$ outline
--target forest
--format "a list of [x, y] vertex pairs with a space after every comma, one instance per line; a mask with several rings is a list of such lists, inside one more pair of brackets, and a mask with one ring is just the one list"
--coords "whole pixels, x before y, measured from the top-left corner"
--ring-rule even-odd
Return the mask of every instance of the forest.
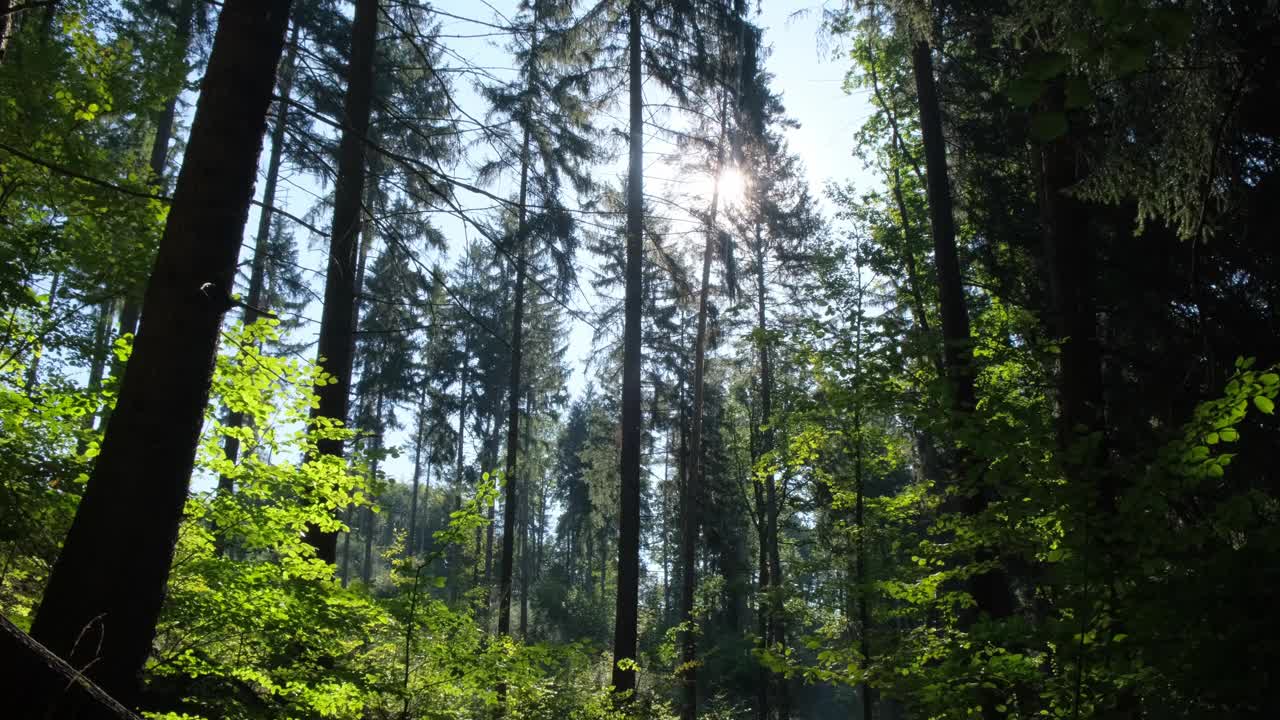
[[1280, 324], [1280, 113], [1280, 3], [1248, 0], [0, 0], [0, 708], [15, 720], [850, 720], [1280, 718]]

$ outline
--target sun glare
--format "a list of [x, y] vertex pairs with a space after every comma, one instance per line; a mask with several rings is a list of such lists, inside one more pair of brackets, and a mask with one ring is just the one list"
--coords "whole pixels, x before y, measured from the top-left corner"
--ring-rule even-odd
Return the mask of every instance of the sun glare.
[[[721, 173], [719, 179], [719, 208], [724, 209], [734, 206], [742, 201], [745, 190], [745, 176], [735, 167], [727, 167]], [[706, 202], [710, 201], [716, 189], [711, 176], [703, 176], [697, 184], [697, 195]]]
[[745, 178], [739, 169], [730, 166], [722, 171], [720, 177], [720, 207], [728, 207], [736, 205], [742, 201], [745, 190]]

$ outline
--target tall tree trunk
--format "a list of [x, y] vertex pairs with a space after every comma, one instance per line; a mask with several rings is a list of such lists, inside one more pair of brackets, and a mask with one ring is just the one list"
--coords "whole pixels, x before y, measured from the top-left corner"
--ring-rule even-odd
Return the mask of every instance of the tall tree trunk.
[[643, 189], [643, 52], [641, 0], [631, 0], [628, 4], [629, 114], [629, 152], [623, 350], [623, 379], [621, 417], [619, 539], [612, 684], [615, 693], [629, 700], [637, 686], [634, 665], [637, 654], [640, 547], [642, 409], [641, 384], [642, 342], [642, 285], [644, 196]]
[[[372, 105], [373, 75], [379, 0], [357, 0], [353, 26], [353, 37], [343, 114], [343, 130], [339, 148], [338, 170], [334, 193], [334, 214], [317, 355], [322, 369], [334, 379], [315, 388], [319, 405], [311, 415], [344, 422], [347, 418], [354, 351], [354, 319], [356, 270], [365, 176], [365, 149]], [[317, 557], [331, 563], [335, 562], [337, 533], [309, 527], [306, 535], [307, 541], [316, 548]], [[342, 439], [323, 439], [316, 444], [320, 455], [342, 458], [345, 452]]]
[[532, 569], [529, 554], [530, 525], [532, 476], [529, 469], [529, 454], [532, 444], [533, 395], [530, 391], [526, 398], [526, 403], [523, 446], [525, 455], [524, 476], [523, 484], [526, 490], [522, 497], [520, 510], [521, 514], [520, 529], [520, 557], [521, 561], [520, 582], [521, 586], [520, 633], [522, 642], [528, 642], [528, 619], [530, 576]]
[[[761, 593], [767, 601], [767, 633], [763, 633], [767, 646], [776, 643], [785, 645], [785, 619], [781, 605], [781, 566], [778, 538], [778, 497], [775, 474], [770, 471], [763, 480], [765, 485], [761, 539]], [[772, 393], [773, 387], [772, 364], [768, 340], [767, 284], [765, 270], [766, 256], [761, 224], [758, 220], [755, 226], [755, 259], [757, 302], [757, 350], [760, 366], [761, 421], [763, 426], [760, 438], [760, 455], [766, 455], [773, 450], [772, 410]], [[785, 678], [775, 673], [765, 687], [776, 686], [778, 715], [784, 719], [789, 715], [788, 704], [783, 699], [786, 695]]]
[[13, 30], [16, 12], [13, 11], [11, 0], [0, 0], [0, 64], [3, 64], [8, 47], [10, 37]]
[[[1070, 463], [1073, 474], [1082, 474], [1100, 458], [1099, 447], [1089, 454], [1071, 452], [1085, 436], [1103, 428], [1102, 366], [1093, 294], [1095, 249], [1089, 226], [1087, 209], [1067, 191], [1079, 181], [1078, 159], [1072, 136], [1070, 132], [1040, 145], [1040, 195], [1045, 263], [1048, 274], [1054, 333], [1061, 343], [1058, 401], [1059, 406], [1058, 441], [1067, 456], [1079, 455], [1079, 459]], [[1046, 112], [1064, 112], [1064, 82], [1058, 81], [1051, 85]], [[1110, 492], [1105, 492], [1103, 502], [1110, 504]]]
[[[769, 563], [770, 555], [767, 524], [768, 510], [766, 506], [761, 483], [752, 482], [753, 490], [757, 511], [757, 528], [759, 548], [758, 558], [757, 631], [765, 648], [771, 646], [769, 620], [771, 609]], [[757, 692], [757, 719], [766, 720], [770, 717], [772, 674], [768, 667], [760, 665]]]
[[689, 468], [682, 498], [682, 526], [681, 539], [682, 573], [681, 620], [686, 626], [682, 634], [681, 651], [682, 704], [681, 720], [694, 720], [697, 715], [697, 658], [694, 599], [696, 587], [696, 547], [698, 535], [698, 514], [695, 509], [703, 480], [704, 464], [702, 460], [705, 395], [705, 371], [707, 344], [708, 310], [711, 266], [718, 240], [717, 221], [721, 172], [724, 160], [724, 147], [727, 131], [726, 100], [721, 100], [721, 125], [713, 174], [713, 189], [706, 227], [696, 331], [693, 386], [694, 396], [691, 421], [690, 452], [686, 462]]
[[[362, 569], [362, 581], [366, 587], [371, 586], [373, 575], [373, 550], [376, 525], [376, 517], [371, 504], [364, 508], [365, 532], [364, 563]], [[380, 389], [376, 394], [374, 421], [376, 432], [374, 439], [373, 456], [370, 467], [370, 478], [371, 484], [377, 482], [379, 467], [380, 453], [382, 449], [383, 431], [382, 427], [383, 417], [383, 394]]]
[[[453, 497], [453, 507], [455, 511], [461, 509], [462, 502], [461, 498], [464, 467], [464, 452], [465, 422], [467, 409], [469, 370], [467, 355], [469, 351], [464, 342], [463, 353], [464, 357], [460, 377], [458, 426], [457, 433], [456, 462]], [[458, 542], [449, 545], [449, 557], [448, 561], [449, 575], [452, 580], [450, 598], [452, 603], [457, 603], [459, 596], [459, 587], [462, 576], [461, 555]]]
[[[511, 601], [518, 504], [520, 498], [518, 477], [519, 429], [523, 350], [524, 307], [527, 257], [527, 199], [530, 157], [530, 136], [526, 128], [522, 141], [520, 164], [520, 183], [518, 201], [518, 225], [516, 237], [516, 274], [512, 323], [511, 362], [508, 391], [508, 414], [506, 459], [503, 479], [505, 487], [504, 519], [499, 582], [498, 635], [510, 634]], [[536, 37], [533, 41], [536, 50]]]
[[345, 523], [348, 529], [343, 535], [343, 544], [341, 560], [340, 578], [341, 586], [345, 588], [349, 586], [351, 571], [351, 538], [353, 531], [356, 511], [354, 507], [348, 507], [344, 513], [345, 517]]
[[[864, 455], [862, 401], [863, 383], [864, 289], [860, 248], [855, 248], [855, 283], [854, 394], [853, 433], [854, 437], [855, 525], [857, 536], [855, 546], [857, 611], [859, 626], [859, 647], [864, 667], [871, 664], [869, 607], [866, 564], [867, 558], [866, 545]], [[861, 707], [863, 720], [871, 720], [875, 700], [873, 688], [865, 681], [860, 690]]]
[[[920, 113], [920, 121], [926, 161], [927, 189], [941, 312], [943, 340], [943, 359], [952, 395], [952, 408], [957, 421], [961, 422], [973, 412], [975, 404], [974, 372], [969, 323], [956, 242], [951, 191], [949, 181], [941, 115], [933, 71], [932, 49], [926, 40], [917, 40], [912, 49], [912, 62]], [[1012, 613], [1012, 598], [1004, 571], [997, 569], [975, 575], [969, 582], [978, 613], [1002, 619]], [[978, 491], [965, 499], [963, 511], [970, 516], [980, 514], [989, 504], [989, 492], [985, 486], [979, 486]], [[978, 561], [994, 559], [989, 549], [979, 549]], [[961, 459], [962, 472], [973, 459], [967, 456]]]
[[[283, 150], [298, 42], [300, 24], [295, 21], [291, 31], [279, 82], [279, 94], [281, 98], [277, 103], [277, 113], [271, 136], [271, 150], [269, 156], [260, 214], [250, 272], [250, 282], [243, 312], [243, 321], [246, 326], [254, 324], [260, 317], [263, 304], [268, 245], [279, 174], [282, 164]], [[239, 460], [240, 438], [228, 435], [224, 441], [224, 455], [232, 465]], [[233, 429], [243, 426], [245, 419], [243, 411], [227, 411], [223, 425]], [[234, 492], [234, 480], [224, 475], [219, 478], [218, 489], [221, 494]]]
[[[113, 302], [109, 301], [99, 306], [91, 348], [90, 367], [85, 391], [93, 397], [101, 391], [102, 383], [111, 349], [110, 342]], [[94, 429], [95, 421], [100, 415], [100, 409], [85, 415], [82, 427], [86, 432]], [[83, 455], [87, 447], [87, 440], [83, 437], [77, 441], [76, 455]]]
[[672, 449], [672, 436], [676, 428], [672, 426], [668, 430], [664, 456], [663, 479], [662, 488], [660, 493], [661, 503], [661, 537], [660, 548], [662, 568], [662, 606], [660, 617], [664, 619], [669, 615], [671, 602], [670, 597], [670, 538], [669, 515], [670, 509], [668, 499]]
[[[127, 705], [137, 698], [138, 678], [149, 652], [166, 585], [208, 396], [222, 317], [228, 309], [237, 256], [249, 206], [276, 66], [280, 59], [290, 0], [225, 0], [187, 150], [146, 297], [142, 325], [96, 463], [33, 623], [31, 635]], [[77, 715], [73, 702], [54, 709], [52, 694], [62, 690], [19, 681], [17, 686], [28, 688], [26, 700], [56, 718]]]
[[[414, 557], [416, 548], [415, 542], [419, 500], [419, 489], [421, 473], [422, 448], [424, 441], [424, 434], [426, 419], [426, 383], [424, 382], [419, 392], [414, 449], [414, 462], [412, 478], [412, 485], [406, 542], [406, 556]], [[428, 478], [428, 492], [429, 490], [429, 476]]]

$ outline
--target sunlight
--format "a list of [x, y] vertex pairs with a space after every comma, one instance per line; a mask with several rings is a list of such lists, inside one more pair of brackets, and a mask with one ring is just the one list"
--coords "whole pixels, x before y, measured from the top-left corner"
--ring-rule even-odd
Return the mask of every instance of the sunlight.
[[[719, 180], [719, 208], [724, 209], [735, 206], [743, 200], [746, 188], [746, 179], [742, 172], [736, 167], [727, 167], [721, 172]], [[711, 176], [701, 176], [697, 183], [697, 196], [709, 202], [716, 189]]]

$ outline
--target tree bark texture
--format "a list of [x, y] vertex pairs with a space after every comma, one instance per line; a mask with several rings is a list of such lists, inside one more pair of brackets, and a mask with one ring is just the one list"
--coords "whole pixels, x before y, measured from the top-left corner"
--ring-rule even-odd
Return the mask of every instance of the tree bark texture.
[[[342, 121], [343, 130], [339, 148], [338, 169], [334, 193], [334, 214], [318, 347], [320, 365], [335, 381], [315, 388], [320, 403], [312, 415], [345, 422], [348, 412], [354, 350], [357, 257], [361, 225], [363, 193], [366, 173], [365, 151], [372, 105], [374, 61], [379, 9], [379, 0], [357, 0], [353, 25], [353, 38]], [[337, 533], [310, 527], [307, 532], [307, 541], [316, 548], [317, 557], [331, 563], [336, 561]], [[317, 444], [320, 455], [340, 458], [344, 457], [344, 442], [340, 439], [324, 439]]]
[[644, 200], [643, 187], [643, 61], [642, 10], [640, 0], [631, 0], [628, 4], [629, 155], [623, 347], [623, 378], [621, 420], [619, 537], [612, 682], [615, 693], [629, 697], [636, 686], [636, 674], [633, 666], [637, 653], [640, 546], [642, 409], [641, 384], [642, 344], [642, 281]]

